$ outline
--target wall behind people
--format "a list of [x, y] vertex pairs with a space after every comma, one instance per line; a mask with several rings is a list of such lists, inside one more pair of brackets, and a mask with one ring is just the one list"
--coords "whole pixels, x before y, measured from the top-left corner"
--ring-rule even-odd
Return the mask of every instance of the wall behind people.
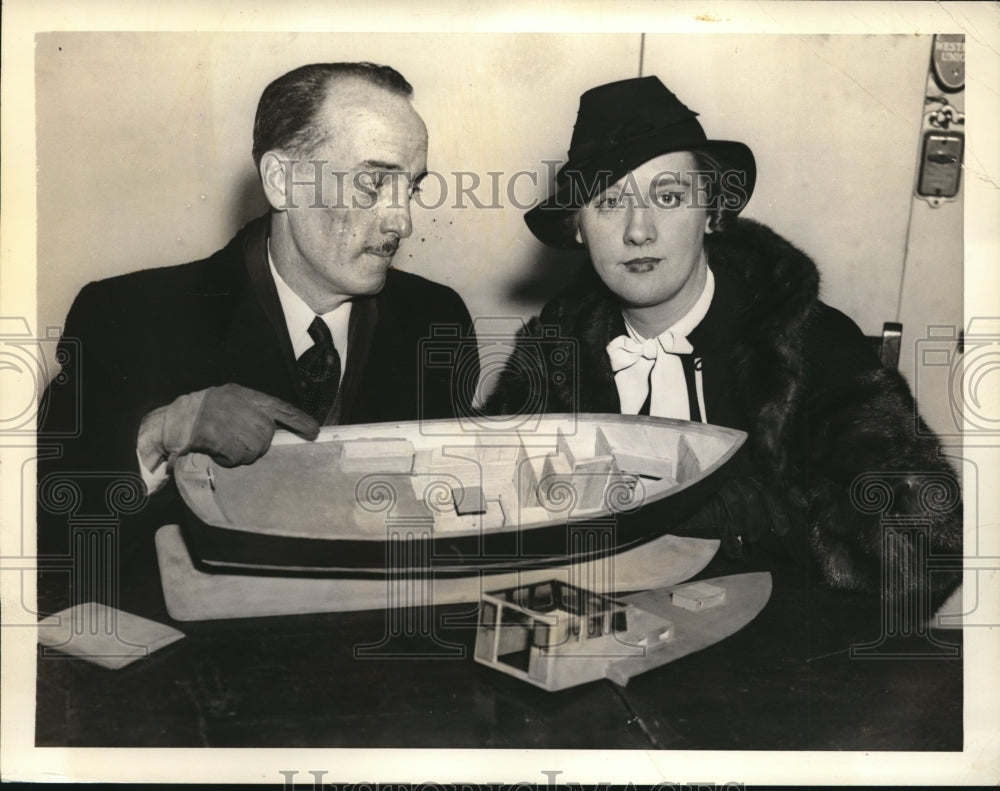
[[[240, 225], [266, 210], [249, 153], [254, 108], [267, 82], [295, 66], [316, 61], [368, 59], [396, 66], [415, 87], [414, 102], [430, 129], [429, 167], [434, 171], [414, 212], [414, 233], [397, 254], [397, 266], [454, 286], [479, 317], [528, 317], [582, 265], [580, 254], [548, 251], [529, 234], [521, 219], [524, 209], [547, 193], [554, 167], [565, 157], [581, 91], [600, 83], [654, 73], [698, 113], [710, 136], [744, 140], [756, 151], [760, 172], [757, 191], [746, 214], [769, 224], [816, 258], [824, 277], [823, 298], [853, 316], [869, 334], [897, 316], [930, 37], [894, 36], [523, 35], [426, 35], [55, 33], [38, 36], [36, 54], [38, 189], [38, 326], [61, 325], [74, 295], [85, 282], [114, 274], [197, 259], [223, 246]], [[961, 271], [960, 239], [927, 265], [952, 279]], [[929, 323], [942, 323], [962, 314], [951, 299]], [[512, 325], [492, 323], [504, 341]]]
[[671, 75], [673, 89], [682, 97], [693, 96], [710, 136], [744, 140], [753, 148], [758, 162], [758, 187], [745, 215], [766, 223], [811, 255], [821, 268], [823, 300], [851, 315], [868, 335], [879, 335], [886, 320], [904, 323], [899, 368], [917, 390], [922, 414], [940, 434], [955, 433], [955, 421], [947, 393], [947, 369], [923, 367], [920, 355], [930, 328], [963, 325], [963, 197], [933, 208], [914, 195], [925, 95], [942, 94], [928, 79], [932, 41], [931, 36], [771, 36], [715, 37], [707, 48], [693, 37], [654, 35], [645, 37], [644, 74]]
[[902, 270], [916, 151], [929, 52], [929, 38], [908, 37], [770, 36], [731, 37], [720, 46], [704, 49], [689, 37], [648, 36], [644, 72], [671, 75], [678, 96], [689, 97], [711, 136], [747, 141], [758, 160], [758, 189], [745, 214], [766, 223], [810, 254], [822, 268], [824, 299], [852, 314], [869, 335], [895, 316]]

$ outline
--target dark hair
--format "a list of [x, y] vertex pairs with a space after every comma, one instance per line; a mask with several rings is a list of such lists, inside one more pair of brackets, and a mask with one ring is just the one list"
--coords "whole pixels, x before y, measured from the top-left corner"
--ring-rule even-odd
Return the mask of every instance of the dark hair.
[[[742, 206], [737, 195], [729, 193], [732, 188], [727, 185], [724, 175], [730, 168], [721, 160], [711, 153], [700, 150], [690, 150], [695, 162], [695, 170], [707, 176], [699, 181], [699, 189], [703, 186], [709, 218], [709, 228], [714, 231], [722, 231], [727, 227], [728, 223], [738, 212], [736, 205]], [[566, 240], [574, 240], [579, 227], [579, 216], [580, 208], [564, 212], [561, 222], [561, 233]]]
[[729, 188], [724, 179], [724, 175], [730, 168], [713, 154], [705, 151], [693, 150], [697, 171], [710, 173], [709, 177], [705, 181], [707, 202], [709, 215], [709, 228], [713, 231], [721, 231], [725, 229], [730, 219], [738, 212], [733, 210], [733, 205], [727, 192]]
[[391, 67], [365, 62], [314, 63], [297, 68], [276, 79], [265, 88], [258, 103], [254, 124], [252, 154], [255, 166], [258, 170], [263, 154], [272, 149], [281, 149], [300, 156], [313, 151], [324, 140], [324, 131], [317, 122], [317, 114], [327, 95], [330, 82], [336, 78], [352, 77], [359, 78], [395, 94], [409, 98], [413, 92], [412, 87], [402, 75]]

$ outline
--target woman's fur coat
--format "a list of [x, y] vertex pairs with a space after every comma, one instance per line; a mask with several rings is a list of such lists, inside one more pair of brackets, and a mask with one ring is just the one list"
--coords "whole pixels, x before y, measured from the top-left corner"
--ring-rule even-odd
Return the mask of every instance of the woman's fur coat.
[[[712, 312], [692, 334], [696, 355], [704, 351], [708, 419], [748, 431], [749, 473], [769, 503], [781, 505], [781, 543], [809, 558], [827, 584], [848, 589], [914, 596], [927, 614], [959, 583], [959, 570], [928, 572], [927, 555], [961, 555], [962, 517], [959, 486], [935, 439], [917, 413], [909, 387], [899, 373], [882, 367], [869, 342], [846, 316], [818, 301], [819, 273], [811, 259], [766, 227], [745, 219], [706, 237], [705, 250], [717, 284]], [[579, 280], [551, 302], [518, 335], [516, 348], [485, 408], [492, 414], [516, 413], [528, 408], [551, 412], [620, 412], [620, 406], [605, 346], [625, 329], [616, 300], [589, 268]], [[710, 391], [709, 373], [721, 371]], [[884, 582], [886, 568], [894, 569], [890, 582]], [[911, 526], [900, 531], [889, 528], [905, 522]]]

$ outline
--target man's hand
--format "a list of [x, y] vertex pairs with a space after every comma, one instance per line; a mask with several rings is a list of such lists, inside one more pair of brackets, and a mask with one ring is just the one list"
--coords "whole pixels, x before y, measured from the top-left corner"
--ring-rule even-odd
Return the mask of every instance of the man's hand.
[[284, 426], [306, 439], [316, 439], [320, 426], [312, 417], [287, 403], [263, 393], [231, 383], [181, 396], [169, 405], [155, 410], [145, 416], [139, 430], [138, 447], [141, 460], [148, 470], [155, 470], [164, 458], [170, 466], [178, 456], [190, 452], [203, 452], [222, 465], [228, 467], [251, 463], [268, 449], [277, 426]]

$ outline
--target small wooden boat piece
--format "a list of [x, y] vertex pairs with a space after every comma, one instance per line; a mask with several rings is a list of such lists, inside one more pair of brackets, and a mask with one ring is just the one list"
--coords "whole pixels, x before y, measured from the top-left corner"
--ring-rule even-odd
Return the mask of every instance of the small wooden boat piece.
[[771, 595], [771, 574], [760, 572], [728, 576], [614, 597], [596, 593], [553, 579], [485, 593], [481, 600], [475, 650], [476, 661], [546, 690], [556, 691], [605, 677], [624, 687], [630, 678], [707, 647], [742, 629], [763, 609]]

